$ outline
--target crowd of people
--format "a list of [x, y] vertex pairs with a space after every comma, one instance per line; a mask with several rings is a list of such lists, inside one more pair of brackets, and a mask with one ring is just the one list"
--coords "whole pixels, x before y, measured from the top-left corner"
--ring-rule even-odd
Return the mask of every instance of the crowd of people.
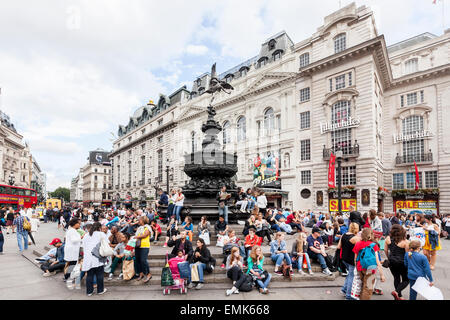
[[[184, 198], [181, 189], [173, 190], [170, 197], [161, 190], [159, 203], [153, 208], [75, 208], [47, 208], [44, 213], [44, 223], [54, 220], [65, 233], [65, 238], [54, 238], [49, 244], [53, 248], [36, 260], [44, 271], [43, 276], [47, 277], [61, 271], [68, 287], [80, 289], [82, 280], [86, 274], [86, 295], [92, 296], [95, 286], [99, 295], [106, 292], [104, 277], [111, 281], [118, 272], [117, 278], [125, 280], [137, 279], [146, 285], [152, 278], [148, 260], [151, 243], [158, 243], [171, 249], [166, 260], [183, 266], [187, 288], [199, 290], [204, 286], [204, 274], [214, 272], [216, 260], [211, 252], [211, 240], [216, 237], [216, 247], [221, 247], [223, 259], [220, 268], [224, 269], [231, 282], [231, 289], [226, 290], [226, 295], [236, 294], [257, 288], [261, 294], [267, 294], [273, 276], [292, 276], [296, 268], [301, 275], [314, 274], [312, 262], [318, 262], [323, 274], [331, 276], [335, 270], [346, 278], [340, 293], [348, 300], [369, 300], [373, 294], [384, 294], [378, 285], [386, 280], [385, 273], [389, 269], [394, 279], [392, 295], [395, 300], [403, 300], [402, 292], [410, 285], [410, 300], [416, 299], [417, 294], [412, 288], [418, 277], [425, 277], [433, 285], [432, 272], [437, 264], [437, 253], [441, 248], [440, 237], [445, 236], [449, 239], [450, 215], [442, 218], [432, 215], [386, 214], [372, 210], [363, 214], [351, 208], [348, 214], [315, 213], [310, 210], [304, 212], [268, 207], [264, 193], [252, 190], [239, 190], [235, 205], [240, 206], [239, 210], [248, 214], [243, 229], [243, 239], [239, 239], [234, 225], [228, 223], [227, 205], [230, 199], [224, 187], [217, 195], [219, 218], [212, 224], [205, 215], [195, 227], [191, 216], [182, 217], [181, 210]], [[15, 211], [2, 208], [0, 212], [0, 253], [3, 245], [2, 228], [17, 233], [19, 251], [28, 250], [28, 236], [37, 230], [39, 223], [33, 209]], [[294, 236], [290, 250], [286, 241], [286, 236]], [[273, 269], [263, 262], [267, 256], [273, 263]], [[159, 207], [167, 205], [167, 214], [162, 216]], [[162, 223], [168, 225], [164, 234], [161, 227]], [[263, 253], [265, 245], [268, 256]]]

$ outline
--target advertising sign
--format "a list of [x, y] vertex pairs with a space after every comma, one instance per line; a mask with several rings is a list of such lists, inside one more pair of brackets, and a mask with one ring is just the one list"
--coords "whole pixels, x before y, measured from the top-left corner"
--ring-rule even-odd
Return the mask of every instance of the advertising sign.
[[279, 156], [277, 152], [269, 151], [261, 156], [258, 154], [253, 163], [253, 185], [256, 187], [260, 187], [281, 188], [281, 182], [279, 178]]
[[[349, 209], [351, 206], [355, 208], [356, 211], [357, 209], [357, 200], [355, 199], [343, 199], [341, 200], [342, 206], [341, 211], [343, 212], [347, 212], [351, 211]], [[338, 210], [338, 199], [330, 199], [329, 202], [329, 211], [332, 212], [337, 212]]]
[[110, 164], [109, 154], [108, 152], [98, 151], [91, 151], [89, 154], [89, 160], [90, 164]]
[[412, 200], [403, 200], [399, 201], [395, 201], [395, 211], [397, 212], [411, 214], [437, 214], [437, 202], [432, 200], [428, 201], [424, 201], [422, 200], [418, 201]]

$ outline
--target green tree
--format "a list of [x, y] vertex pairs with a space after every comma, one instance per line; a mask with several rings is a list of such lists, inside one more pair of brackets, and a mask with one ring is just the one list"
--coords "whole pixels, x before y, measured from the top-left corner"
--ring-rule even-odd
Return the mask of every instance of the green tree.
[[52, 198], [63, 198], [65, 202], [69, 202], [70, 200], [70, 190], [67, 188], [62, 187], [58, 187], [55, 191], [50, 193], [49, 196]]

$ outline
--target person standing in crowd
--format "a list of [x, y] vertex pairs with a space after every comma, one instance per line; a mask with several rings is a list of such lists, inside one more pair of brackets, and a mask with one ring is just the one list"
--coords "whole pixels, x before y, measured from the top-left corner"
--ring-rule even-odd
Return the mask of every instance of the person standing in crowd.
[[389, 235], [385, 240], [385, 252], [388, 258], [389, 268], [394, 278], [394, 289], [391, 293], [395, 300], [404, 300], [402, 297], [402, 291], [407, 287], [409, 283], [408, 276], [408, 271], [404, 263], [405, 253], [409, 251], [409, 242], [406, 238], [406, 229], [397, 224], [392, 227]]
[[381, 282], [385, 282], [385, 278], [384, 274], [377, 252], [379, 252], [379, 247], [374, 241], [374, 237], [373, 230], [369, 228], [363, 228], [361, 235], [361, 240], [356, 243], [353, 250], [356, 256], [355, 260], [356, 264], [356, 268], [362, 283], [361, 296], [360, 300], [370, 300], [374, 290], [375, 279], [376, 269], [367, 270], [362, 267], [359, 253], [363, 250], [365, 250], [365, 254], [368, 258], [371, 251], [365, 248], [370, 246], [373, 250], [373, 255], [375, 259], [376, 267], [380, 273], [380, 278]]
[[224, 185], [217, 194], [216, 199], [218, 202], [218, 207], [219, 217], [223, 216], [226, 223], [228, 224], [228, 202], [231, 197], [231, 194], [227, 193], [226, 190], [226, 186]]
[[239, 289], [245, 279], [245, 276], [243, 272], [243, 259], [240, 254], [239, 247], [233, 247], [230, 254], [227, 258], [226, 263], [226, 267], [227, 277], [232, 280], [233, 285], [231, 289], [225, 291], [227, 296], [233, 294], [239, 294]]
[[332, 273], [327, 266], [325, 259], [326, 255], [327, 256], [322, 238], [320, 235], [320, 229], [316, 227], [313, 227], [312, 232], [307, 238], [308, 251], [307, 252], [309, 256], [312, 260], [317, 260], [321, 266], [323, 273], [327, 275], [332, 275]]
[[290, 273], [293, 274], [292, 266], [292, 262], [287, 250], [286, 242], [284, 239], [284, 234], [281, 232], [277, 232], [274, 240], [270, 243], [270, 247], [271, 257], [272, 261], [275, 262], [275, 268], [274, 273], [277, 275], [283, 275], [283, 273], [280, 269], [284, 260], [290, 269]]
[[351, 223], [353, 222], [358, 224], [360, 229], [361, 230], [365, 223], [364, 219], [362, 217], [360, 212], [354, 210], [356, 209], [352, 206], [349, 207], [350, 212], [349, 219], [349, 223]]
[[429, 262], [427, 257], [420, 253], [421, 243], [417, 240], [412, 240], [409, 245], [409, 252], [405, 253], [404, 260], [404, 264], [408, 271], [408, 276], [410, 287], [410, 295], [409, 300], [417, 300], [417, 292], [413, 288], [417, 278], [422, 277], [426, 278], [430, 282], [430, 286], [434, 286], [432, 274]]
[[203, 239], [199, 238], [197, 241], [197, 247], [194, 252], [193, 257], [193, 262], [190, 266], [192, 274], [192, 270], [194, 263], [197, 267], [199, 278], [199, 282], [191, 282], [191, 277], [189, 277], [189, 283], [188, 288], [190, 289], [194, 288], [198, 290], [203, 287], [204, 279], [204, 272], [206, 271], [208, 263], [210, 263], [212, 259], [211, 254], [205, 243]]
[[301, 275], [305, 274], [302, 269], [303, 269], [303, 260], [306, 260], [308, 270], [310, 275], [314, 274], [312, 270], [312, 269], [309, 256], [307, 253], [307, 242], [306, 240], [307, 238], [305, 233], [298, 233], [298, 237], [294, 243], [293, 242], [291, 253], [291, 258], [294, 265], [297, 264], [298, 270]]
[[[19, 214], [21, 213], [16, 213], [16, 216], [12, 224], [16, 226], [17, 238], [17, 239], [19, 250], [22, 253], [23, 250], [27, 250], [28, 248], [28, 230], [23, 229], [24, 225], [24, 221], [27, 220], [29, 224], [29, 222], [30, 222], [26, 216], [22, 215]], [[23, 241], [23, 246], [22, 243], [22, 239]]]
[[12, 233], [15, 233], [15, 226], [13, 222], [15, 217], [14, 212], [10, 206], [6, 215], [6, 218], [7, 234], [11, 233], [9, 232], [11, 229]]
[[246, 273], [252, 275], [252, 276], [258, 287], [261, 294], [269, 294], [268, 286], [272, 277], [272, 275], [266, 271], [265, 271], [263, 267], [264, 263], [264, 256], [260, 246], [253, 246], [253, 247], [247, 261], [248, 268]]
[[174, 213], [175, 204], [177, 196], [176, 190], [171, 188], [170, 195], [168, 195], [168, 205], [166, 217], [165, 222], [168, 223]]
[[267, 203], [267, 199], [265, 195], [264, 191], [259, 191], [258, 194], [256, 202], [256, 206], [258, 207], [260, 212], [261, 212], [263, 216], [266, 214]]
[[[37, 215], [36, 214], [32, 214], [32, 216], [30, 220], [31, 228], [30, 232], [33, 239], [36, 239], [36, 234], [40, 225], [40, 221]], [[32, 244], [31, 240], [31, 236], [28, 241], [29, 246], [30, 245]]]
[[341, 289], [341, 293], [346, 296], [346, 300], [353, 300], [351, 293], [352, 285], [355, 273], [355, 255], [353, 251], [354, 247], [357, 242], [361, 240], [357, 234], [359, 233], [359, 224], [352, 222], [349, 227], [349, 231], [343, 234], [338, 244], [337, 249], [340, 249], [340, 258], [343, 262], [348, 272], [343, 286]]
[[177, 192], [176, 198], [175, 202], [174, 213], [179, 224], [180, 222], [181, 224], [181, 211], [184, 205], [184, 198], [185, 198], [181, 188], [179, 188]]
[[[80, 227], [80, 221], [78, 218], [74, 218], [69, 221], [69, 226], [66, 232], [65, 241], [65, 249], [64, 260], [70, 265], [76, 265], [79, 258], [82, 238], [78, 230]], [[70, 273], [64, 275], [66, 280], [70, 277]]]
[[3, 232], [3, 227], [7, 226], [4, 218], [1, 218], [0, 221], [0, 255], [3, 255], [4, 237]]
[[423, 253], [427, 258], [430, 264], [431, 270], [434, 270], [436, 262], [437, 256], [437, 251], [441, 250], [440, 239], [440, 230], [439, 226], [436, 222], [435, 218], [431, 215], [425, 215], [424, 218], [424, 222], [423, 227], [425, 231], [425, 244], [423, 247]]
[[97, 257], [92, 254], [92, 250], [98, 245], [100, 244], [102, 240], [107, 240], [105, 233], [101, 232], [101, 225], [98, 221], [93, 223], [91, 227], [89, 232], [83, 238], [82, 243], [84, 256], [83, 261], [82, 267], [82, 271], [87, 272], [86, 285], [87, 295], [92, 296], [94, 291], [93, 282], [95, 275], [97, 284], [97, 292], [100, 296], [108, 291], [104, 286], [104, 262], [100, 261]]
[[138, 281], [144, 279], [143, 283], [148, 283], [152, 277], [149, 266], [148, 261], [148, 256], [150, 248], [151, 227], [148, 226], [148, 219], [145, 215], [139, 217], [139, 226], [136, 232], [135, 238], [140, 240], [140, 246], [135, 248], [136, 268], [137, 266], [136, 272], [139, 276]]
[[240, 211], [245, 214], [248, 202], [247, 197], [247, 193], [243, 190], [245, 189], [241, 187], [240, 189], [239, 187], [239, 192], [237, 196], [237, 201], [235, 205], [238, 206], [240, 206]]

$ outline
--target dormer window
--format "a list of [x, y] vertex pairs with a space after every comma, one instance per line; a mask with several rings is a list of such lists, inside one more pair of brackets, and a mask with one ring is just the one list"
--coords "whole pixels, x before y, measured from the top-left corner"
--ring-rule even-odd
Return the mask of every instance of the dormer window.
[[274, 52], [273, 55], [273, 61], [276, 61], [281, 59], [282, 54], [282, 50], [278, 50]]
[[233, 75], [229, 74], [225, 77], [225, 81], [226, 83], [230, 83], [233, 79]]
[[276, 42], [273, 38], [272, 40], [270, 40], [268, 44], [269, 50], [274, 50], [275, 48]]
[[198, 94], [200, 95], [204, 93], [205, 89], [204, 87], [200, 87], [198, 90]]
[[268, 59], [267, 57], [263, 57], [258, 60], [258, 65], [257, 63], [258, 68], [259, 68], [266, 65]]
[[200, 78], [196, 80], [197, 87], [200, 87], [201, 85], [201, 79]]
[[405, 62], [405, 74], [408, 74], [413, 73], [418, 71], [418, 58], [414, 58]]
[[240, 77], [246, 76], [248, 71], [248, 68], [246, 67], [244, 67], [240, 69]]

